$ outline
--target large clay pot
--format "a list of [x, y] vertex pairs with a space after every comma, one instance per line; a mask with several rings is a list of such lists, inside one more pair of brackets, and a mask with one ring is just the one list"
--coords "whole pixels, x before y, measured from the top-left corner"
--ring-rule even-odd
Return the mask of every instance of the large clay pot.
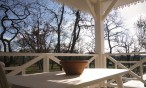
[[84, 69], [87, 65], [88, 61], [86, 60], [66, 60], [68, 61], [63, 60], [65, 61], [60, 61], [60, 63], [62, 66], [67, 76], [68, 75], [81, 75]]

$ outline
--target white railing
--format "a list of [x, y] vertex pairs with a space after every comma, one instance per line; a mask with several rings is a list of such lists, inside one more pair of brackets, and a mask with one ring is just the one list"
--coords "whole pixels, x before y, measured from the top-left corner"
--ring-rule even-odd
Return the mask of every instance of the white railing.
[[[95, 67], [99, 66], [97, 65], [99, 60], [98, 55], [96, 54], [78, 54], [62, 53], [0, 53], [0, 56], [28, 56], [26, 57], [31, 56], [29, 57], [33, 56], [33, 58], [29, 61], [28, 62], [23, 64], [23, 65], [15, 67], [6, 67], [3, 69], [8, 70], [13, 70], [6, 75], [15, 75], [21, 72], [23, 73], [21, 74], [25, 74], [26, 69], [36, 63], [41, 60], [43, 60], [43, 72], [49, 72], [49, 59], [53, 60], [54, 61], [59, 64], [60, 60], [56, 57], [59, 56], [91, 56], [91, 57], [88, 62], [88, 66], [89, 68], [89, 64], [94, 60], [95, 60]], [[146, 84], [145, 80], [143, 78], [144, 73], [143, 68], [143, 63], [146, 62], [146, 58], [144, 58], [138, 61], [122, 61], [122, 58], [120, 59], [121, 61], [118, 61], [111, 56], [129, 55], [142, 55], [146, 54], [146, 52], [141, 52], [143, 53], [129, 53], [113, 54], [105, 54], [106, 59], [107, 59], [113, 62], [115, 65], [114, 67], [116, 68], [129, 69], [129, 74], [133, 76], [133, 79], [136, 79], [144, 83], [145, 84]], [[135, 64], [133, 65], [129, 68], [128, 68], [122, 64], [124, 63], [131, 63]], [[134, 72], [133, 73], [133, 69], [137, 68], [138, 67], [140, 68], [139, 73], [139, 75]], [[107, 85], [110, 86], [111, 86], [110, 84], [115, 81], [113, 80], [109, 80], [111, 81], [108, 81]], [[128, 80], [131, 79], [130, 77]], [[127, 78], [126, 79], [127, 81]]]
[[3, 69], [8, 70], [13, 70], [6, 75], [15, 75], [21, 72], [23, 73], [21, 74], [25, 74], [26, 69], [36, 63], [41, 60], [43, 60], [43, 72], [49, 72], [49, 59], [50, 59], [59, 64], [60, 60], [55, 56], [91, 56], [91, 57], [88, 61], [88, 66], [89, 68], [89, 64], [95, 59], [95, 61], [97, 57], [98, 59], [98, 55], [96, 54], [76, 54], [62, 53], [0, 53], [0, 56], [35, 56], [35, 57], [31, 59], [31, 60], [26, 63], [23, 64], [23, 65], [16, 67], [6, 67]]
[[[129, 77], [131, 78], [126, 78], [126, 80], [138, 80], [145, 84], [146, 86], [146, 82], [144, 78], [143, 77], [144, 73], [143, 66], [144, 68], [144, 64], [146, 61], [146, 57], [142, 58], [138, 61], [123, 61], [121, 57], [120, 60], [122, 61], [118, 61], [111, 56], [117, 56], [124, 55], [122, 56], [130, 55], [134, 56], [135, 55], [146, 55], [146, 52], [142, 52], [140, 53], [127, 53], [113, 54], [107, 54], [105, 55], [107, 59], [108, 59], [116, 65], [114, 67], [116, 68], [129, 69], [129, 73], [128, 74], [133, 76], [133, 78]], [[134, 72], [133, 70], [139, 67], [139, 75], [138, 73], [137, 75], [138, 72]], [[125, 62], [127, 64], [134, 64], [132, 65], [128, 68], [129, 67], [124, 66]], [[112, 86], [109, 84], [115, 81], [113, 80], [109, 81], [107, 84], [108, 86]]]

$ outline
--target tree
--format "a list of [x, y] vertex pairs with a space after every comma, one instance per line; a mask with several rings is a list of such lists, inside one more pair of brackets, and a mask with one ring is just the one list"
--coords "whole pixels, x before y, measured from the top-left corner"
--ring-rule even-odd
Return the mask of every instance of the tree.
[[65, 13], [64, 9], [64, 5], [61, 5], [63, 6], [59, 9], [61, 10], [60, 13], [61, 11], [60, 16], [59, 18], [59, 15], [58, 15], [54, 13], [55, 17], [56, 15], [57, 28], [56, 33], [57, 31], [57, 44], [55, 49], [54, 52], [60, 53], [61, 51], [61, 43], [60, 45], [61, 39], [61, 34], [62, 30], [61, 29], [64, 17], [64, 11]]
[[107, 17], [104, 22], [104, 33], [105, 31], [104, 35], [105, 33], [104, 39], [105, 37], [105, 41], [106, 39], [109, 47], [109, 53], [112, 53], [113, 52], [113, 48], [114, 48], [119, 45], [119, 44], [115, 42], [115, 41], [117, 37], [122, 35], [124, 32], [123, 30], [125, 30], [122, 19], [120, 16], [119, 12], [115, 10], [111, 12]]
[[137, 21], [135, 24], [137, 32], [136, 34], [139, 42], [139, 44], [142, 48], [146, 49], [146, 19], [142, 18], [142, 15]]
[[[138, 52], [142, 49], [138, 47], [140, 46], [136, 46], [138, 45], [135, 39], [129, 35], [129, 34], [125, 32], [126, 33], [122, 35], [118, 37], [117, 37], [116, 41], [117, 41], [119, 45], [117, 49], [115, 50], [119, 53], [125, 53]], [[128, 55], [124, 56], [122, 55], [117, 58], [120, 58], [116, 60], [132, 61], [138, 60], [140, 57], [139, 55], [135, 54], [134, 55], [130, 56], [132, 55]], [[130, 67], [134, 64], [131, 63], [125, 63], [126, 66]]]
[[22, 38], [20, 38], [18, 42], [19, 42], [19, 45], [24, 46], [26, 46], [28, 50], [29, 48], [30, 50], [30, 51], [38, 53], [48, 53], [49, 52], [50, 44], [48, 44], [47, 39], [49, 35], [48, 35], [50, 31], [49, 29], [50, 29], [48, 25], [47, 23], [46, 26], [42, 28], [37, 28], [39, 27], [33, 26], [35, 27], [28, 32], [26, 31], [22, 34]]
[[79, 38], [80, 31], [81, 29], [79, 23], [81, 19], [80, 15], [80, 11], [78, 10], [79, 11], [74, 11], [76, 19], [75, 20], [73, 30], [71, 37], [71, 38], [68, 49], [69, 52], [72, 53], [74, 52], [76, 43]]
[[[113, 53], [113, 49], [115, 48], [119, 45], [116, 41], [116, 38], [121, 35], [124, 34], [124, 30], [125, 30], [122, 19], [120, 16], [120, 13], [116, 10], [113, 11], [108, 15], [104, 21], [104, 33], [105, 45], [105, 49], [107, 49], [107, 51], [105, 52], [112, 53]], [[88, 45], [88, 51], [93, 52], [95, 52], [95, 45], [93, 45], [93, 44], [95, 41], [95, 31], [94, 33], [95, 28], [92, 27], [94, 27], [93, 18], [91, 18], [90, 31], [91, 31], [89, 36], [92, 41], [92, 44], [89, 44]]]
[[[20, 3], [19, 1], [15, 0], [16, 1], [12, 1], [10, 4], [8, 1], [0, 1], [1, 5], [0, 3], [0, 9], [1, 15], [0, 17], [1, 21], [0, 30], [1, 28], [0, 35], [0, 41], [2, 42], [3, 48], [4, 50], [2, 51], [7, 52], [12, 52], [12, 48], [11, 45], [12, 41], [16, 38], [19, 33], [19, 32], [22, 27], [22, 25], [24, 25], [25, 24], [24, 19], [26, 19], [29, 15], [30, 14], [28, 9], [27, 5], [24, 5], [24, 3]], [[6, 65], [7, 66], [11, 65], [10, 64], [13, 60], [12, 56], [11, 58], [10, 56], [10, 60], [6, 62], [6, 59], [4, 59], [4, 61]], [[21, 13], [20, 11], [21, 9]]]
[[[61, 29], [63, 29], [63, 25], [65, 18], [64, 19], [65, 12], [64, 8], [65, 9], [64, 5], [61, 5], [52, 3], [52, 1], [48, 1], [55, 5], [55, 8], [50, 7], [47, 5], [43, 3], [44, 4], [38, 3], [36, 3], [40, 6], [44, 8], [41, 9], [46, 9], [44, 10], [48, 12], [50, 16], [49, 21], [50, 24], [53, 28], [54, 32], [56, 32], [56, 34], [54, 38], [52, 39], [57, 41], [58, 42], [53, 44], [55, 45], [54, 48], [55, 46], [54, 51], [55, 53], [59, 53], [62, 52], [61, 47], [62, 44], [61, 43], [62, 39], [61, 41], [61, 35], [63, 34], [63, 30]], [[55, 38], [57, 35], [57, 39]]]

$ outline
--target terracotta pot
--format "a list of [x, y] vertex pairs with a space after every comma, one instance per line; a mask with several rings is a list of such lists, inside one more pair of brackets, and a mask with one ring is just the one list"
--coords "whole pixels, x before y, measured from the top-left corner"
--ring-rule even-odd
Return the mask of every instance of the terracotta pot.
[[60, 61], [60, 63], [62, 66], [67, 76], [68, 75], [81, 75], [85, 67], [87, 66], [88, 60], [69, 60], [65, 61]]

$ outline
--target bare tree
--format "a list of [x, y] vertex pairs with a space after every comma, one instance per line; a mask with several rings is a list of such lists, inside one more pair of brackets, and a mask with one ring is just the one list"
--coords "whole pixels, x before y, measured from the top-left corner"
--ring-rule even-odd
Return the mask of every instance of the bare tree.
[[[20, 1], [12, 1], [10, 5], [9, 6], [9, 2], [5, 1], [0, 1], [1, 5], [0, 3], [0, 12], [2, 13], [1, 16], [1, 23], [0, 27], [1, 25], [0, 29], [1, 27], [0, 38], [1, 43], [2, 41], [3, 48], [4, 50], [2, 51], [7, 52], [12, 52], [11, 42], [16, 38], [19, 33], [20, 30], [25, 23], [24, 20], [25, 19], [29, 16], [30, 13], [29, 12], [27, 5], [23, 5], [25, 4], [18, 2]], [[13, 59], [11, 56], [10, 59], [7, 63], [6, 60], [7, 59], [4, 59], [6, 66], [9, 66], [10, 64], [13, 60]], [[20, 11], [21, 9], [21, 13]]]
[[113, 52], [113, 48], [114, 48], [119, 45], [115, 43], [114, 43], [116, 38], [121, 35], [123, 34], [123, 28], [124, 30], [123, 26], [124, 26], [122, 21], [122, 17], [121, 19], [120, 15], [118, 11], [114, 11], [110, 13], [107, 17], [104, 22], [104, 28], [105, 32], [104, 30], [105, 34], [105, 40], [107, 40], [109, 48], [109, 53], [112, 53]]
[[24, 43], [26, 47], [27, 46], [30, 51], [38, 53], [48, 53], [49, 51], [50, 45], [47, 40], [47, 39], [49, 35], [48, 35], [50, 32], [50, 28], [51, 27], [47, 26], [49, 24], [46, 24], [46, 26], [42, 28], [36, 28], [38, 27], [34, 26], [35, 27], [28, 32], [26, 31], [22, 34], [22, 38], [19, 39], [22, 41], [19, 41], [19, 45], [22, 45], [23, 47]]
[[115, 38], [115, 43], [116, 41], [118, 45], [119, 44], [115, 50], [120, 53], [126, 53], [135, 52], [139, 52], [141, 50], [137, 45], [137, 44], [136, 40], [127, 33], [125, 33], [119, 36], [117, 36], [116, 40]]
[[54, 37], [54, 41], [55, 40], [58, 42], [55, 44], [54, 42], [55, 46], [54, 52], [58, 53], [62, 52], [61, 47], [62, 44], [61, 43], [62, 39], [61, 41], [61, 36], [63, 33], [62, 28], [63, 30], [63, 23], [65, 19], [64, 16], [65, 12], [64, 8], [65, 9], [64, 5], [55, 4], [56, 6], [56, 8], [55, 9], [47, 6], [47, 5], [39, 3], [36, 3], [40, 6], [44, 8], [42, 9], [44, 9], [48, 12], [51, 17], [50, 19], [50, 23], [52, 26], [57, 35], [57, 41]]
[[80, 16], [80, 11], [79, 10], [77, 11], [73, 11], [75, 12], [75, 16], [76, 18], [74, 24], [73, 31], [71, 37], [70, 43], [69, 44], [68, 51], [71, 53], [73, 53], [75, 48], [76, 43], [79, 38], [80, 31], [81, 29], [79, 23], [81, 19]]
[[[87, 49], [88, 46], [86, 46], [87, 43], [84, 45], [85, 42], [87, 42], [87, 39], [88, 40], [86, 36], [88, 36], [89, 32], [89, 31], [93, 30], [94, 25], [92, 23], [94, 22], [90, 20], [92, 19], [90, 15], [83, 13], [78, 10], [76, 11], [77, 10], [73, 10], [73, 14], [71, 15], [74, 15], [75, 18], [73, 23], [71, 25], [72, 28], [71, 29], [72, 31], [69, 44], [67, 52], [73, 53], [74, 51], [74, 53], [77, 52], [75, 53], [81, 52], [81, 54], [84, 50], [85, 47]], [[77, 47], [81, 47], [80, 48], [81, 51], [78, 51]], [[84, 41], [85, 39], [86, 41]], [[92, 36], [93, 38], [93, 35]], [[93, 42], [92, 43], [93, 45]], [[82, 45], [79, 45], [80, 44]]]
[[137, 33], [137, 39], [138, 37], [139, 44], [142, 48], [146, 49], [146, 19], [142, 18], [142, 15], [137, 21], [135, 24], [137, 31], [136, 35]]
[[60, 48], [61, 48], [60, 44], [61, 40], [61, 34], [62, 30], [61, 32], [62, 23], [64, 18], [64, 11], [65, 13], [64, 8], [64, 4], [61, 8], [60, 18], [57, 14], [53, 14], [56, 16], [57, 28], [56, 33], [57, 31], [57, 37], [58, 35], [57, 40], [57, 44], [54, 52], [60, 53], [61, 52]]

